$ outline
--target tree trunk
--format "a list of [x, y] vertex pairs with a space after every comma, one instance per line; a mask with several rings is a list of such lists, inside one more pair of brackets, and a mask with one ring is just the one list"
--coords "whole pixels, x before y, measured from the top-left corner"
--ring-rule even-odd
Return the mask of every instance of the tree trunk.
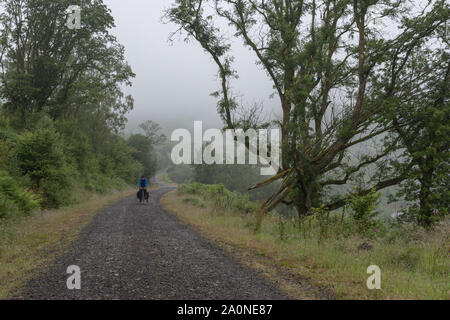
[[418, 220], [419, 224], [428, 229], [432, 224], [432, 219], [433, 209], [430, 204], [429, 197], [431, 193], [432, 182], [433, 174], [433, 169], [431, 168], [424, 171], [420, 180], [421, 185], [420, 189], [419, 198], [419, 206], [420, 204]]

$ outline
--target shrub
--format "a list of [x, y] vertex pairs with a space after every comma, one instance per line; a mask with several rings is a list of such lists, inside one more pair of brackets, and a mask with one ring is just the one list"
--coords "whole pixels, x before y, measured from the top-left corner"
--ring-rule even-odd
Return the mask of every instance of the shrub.
[[192, 182], [192, 183], [187, 184], [180, 187], [179, 190], [182, 194], [183, 193], [198, 195], [203, 195], [206, 190], [206, 185], [201, 184], [196, 182]]
[[202, 196], [203, 197], [213, 202], [214, 206], [219, 209], [232, 209], [241, 212], [248, 213], [252, 213], [258, 208], [257, 204], [249, 200], [249, 196], [230, 191], [222, 185], [206, 185], [196, 182], [191, 183], [187, 184], [180, 187], [179, 190], [182, 193]]
[[3, 218], [15, 211], [18, 211], [25, 214], [29, 214], [35, 209], [39, 207], [39, 198], [34, 194], [25, 190], [19, 186], [17, 182], [5, 172], [0, 172], [0, 218]]
[[11, 154], [12, 148], [12, 142], [17, 138], [17, 134], [9, 127], [8, 120], [0, 115], [0, 168], [5, 168], [9, 166], [9, 159]]
[[258, 205], [254, 202], [250, 201], [250, 199], [249, 195], [244, 194], [246, 195], [241, 195], [237, 196], [234, 203], [234, 207], [239, 211], [241, 211], [247, 213], [251, 213], [255, 212], [258, 208]]
[[71, 186], [71, 175], [74, 175], [74, 170], [70, 168], [67, 164], [59, 134], [52, 129], [39, 129], [34, 132], [26, 132], [20, 135], [15, 149], [15, 153], [19, 168], [22, 174], [26, 175], [30, 178], [33, 188], [39, 191], [43, 198], [42, 205], [47, 208], [56, 208], [66, 203], [69, 198]]
[[9, 162], [8, 160], [10, 152], [10, 149], [6, 141], [0, 139], [0, 168], [5, 168], [7, 167]]
[[356, 194], [350, 194], [348, 200], [348, 205], [351, 210], [351, 215], [357, 225], [359, 233], [363, 235], [367, 235], [371, 236], [376, 228], [380, 226], [374, 218], [380, 213], [376, 210], [379, 203], [381, 197], [381, 193], [377, 193], [376, 190], [372, 190], [370, 193], [364, 196], [360, 196]]

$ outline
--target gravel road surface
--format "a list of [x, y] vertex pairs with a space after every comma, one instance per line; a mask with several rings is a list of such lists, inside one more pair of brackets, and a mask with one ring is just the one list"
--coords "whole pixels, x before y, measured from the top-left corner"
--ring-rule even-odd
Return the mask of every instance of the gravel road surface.
[[[161, 196], [174, 189], [165, 187], [151, 193], [150, 204], [139, 204], [135, 196], [127, 198], [101, 211], [85, 229], [65, 254], [57, 259], [53, 266], [39, 274], [28, 283], [22, 295], [24, 299], [123, 299], [132, 300], [155, 299], [171, 300], [250, 299], [286, 299], [281, 293], [262, 278], [207, 241], [162, 209], [159, 203]], [[81, 268], [81, 290], [71, 290], [67, 289], [67, 280], [70, 276], [66, 269], [73, 264]]]

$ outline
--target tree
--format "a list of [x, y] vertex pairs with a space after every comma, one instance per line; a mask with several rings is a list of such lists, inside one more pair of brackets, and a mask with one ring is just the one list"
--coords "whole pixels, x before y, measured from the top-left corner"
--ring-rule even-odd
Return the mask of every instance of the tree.
[[[118, 109], [120, 96], [114, 93], [120, 91], [117, 84], [124, 83], [129, 84], [129, 78], [135, 75], [124, 61], [124, 49], [108, 31], [114, 24], [111, 14], [101, 0], [92, 1], [82, 0], [71, 1], [27, 0], [2, 0], [0, 3], [5, 11], [1, 16], [1, 52], [2, 82], [1, 93], [5, 102], [4, 107], [13, 118], [13, 125], [20, 129], [30, 126], [34, 115], [43, 113], [50, 115], [52, 119], [66, 118], [77, 113], [80, 106], [76, 107], [72, 103], [79, 103], [81, 98], [99, 103], [95, 99], [98, 95], [108, 93], [114, 101], [110, 101], [111, 110]], [[67, 16], [65, 12], [69, 5], [78, 4], [82, 10], [82, 27], [78, 30], [69, 30], [66, 26]], [[82, 95], [83, 91], [89, 91], [89, 96]], [[71, 97], [75, 93], [77, 97]]]
[[[74, 187], [103, 192], [112, 187], [121, 188], [125, 182], [132, 182], [143, 168], [132, 156], [133, 150], [119, 134], [124, 128], [127, 121], [126, 114], [133, 109], [134, 102], [132, 96], [125, 96], [122, 90], [123, 85], [130, 85], [134, 75], [124, 56], [124, 47], [108, 32], [115, 25], [110, 10], [99, 0], [52, 1], [48, 0], [0, 0], [2, 12], [0, 16], [0, 82], [0, 93], [1, 97], [0, 114], [6, 116], [11, 127], [1, 131], [1, 149], [8, 153], [1, 156], [0, 163], [28, 187], [43, 194], [43, 206], [56, 207], [77, 200], [72, 191]], [[81, 29], [68, 29], [66, 9], [71, 5], [79, 5], [82, 11]], [[9, 134], [10, 130], [19, 136], [18, 143]]]
[[424, 47], [411, 51], [411, 60], [406, 66], [405, 70], [400, 76], [404, 78], [394, 99], [390, 100], [384, 119], [393, 123], [393, 127], [390, 131], [387, 140], [397, 141], [401, 153], [399, 158], [393, 160], [393, 167], [396, 171], [403, 170], [405, 166], [409, 166], [407, 178], [401, 183], [398, 195], [413, 203], [409, 211], [421, 226], [429, 228], [436, 221], [448, 214], [450, 194], [448, 187], [450, 183], [449, 169], [450, 131], [449, 77], [450, 69], [450, 56], [448, 36], [444, 27], [433, 34], [434, 50]]
[[66, 201], [70, 194], [66, 186], [71, 183], [71, 176], [73, 176], [73, 171], [67, 164], [60, 135], [53, 129], [41, 129], [34, 132], [25, 132], [19, 137], [15, 152], [15, 156], [19, 163], [19, 168], [22, 174], [28, 176], [31, 181], [33, 189], [42, 194], [43, 198], [43, 206], [49, 208], [56, 208]]
[[[383, 163], [397, 148], [396, 144], [387, 145], [380, 150], [373, 149], [355, 157], [350, 154], [356, 147], [382, 137], [395, 126], [392, 122], [378, 121], [387, 103], [395, 97], [404, 80], [400, 75], [411, 58], [410, 52], [420, 47], [430, 35], [444, 24], [448, 16], [448, 8], [443, 1], [431, 1], [427, 10], [416, 13], [410, 5], [401, 1], [377, 0], [312, 0], [306, 1], [258, 0], [177, 0], [166, 13], [166, 18], [175, 23], [187, 34], [186, 39], [196, 39], [217, 65], [221, 81], [219, 112], [228, 128], [235, 128], [239, 123], [233, 121], [232, 114], [236, 108], [236, 103], [232, 96], [229, 83], [237, 74], [230, 66], [233, 60], [228, 40], [214, 23], [219, 19], [223, 19], [236, 30], [234, 36], [240, 39], [255, 55], [258, 64], [262, 66], [273, 84], [275, 92], [279, 99], [282, 116], [279, 124], [282, 134], [282, 167], [279, 174], [256, 187], [282, 179], [281, 188], [261, 207], [261, 215], [282, 202], [294, 205], [300, 217], [313, 213], [313, 208], [323, 204], [329, 211], [346, 205], [344, 194], [332, 200], [325, 195], [328, 187], [347, 185], [359, 173], [366, 168]], [[396, 171], [396, 175], [380, 179], [378, 174], [368, 178], [368, 185], [357, 190], [359, 195], [368, 195], [372, 189], [379, 190], [399, 183], [405, 179], [412, 164], [408, 164]], [[372, 11], [375, 7], [380, 9], [378, 20], [397, 26], [402, 31], [390, 37], [383, 33], [383, 26], [374, 24]], [[383, 76], [385, 67], [390, 67], [391, 75], [380, 87], [377, 79]]]
[[135, 151], [133, 153], [133, 158], [137, 161], [142, 164], [144, 170], [143, 174], [148, 177], [153, 175], [157, 169], [157, 165], [156, 156], [154, 152], [153, 153], [153, 148], [150, 140], [145, 136], [141, 134], [135, 134], [130, 136], [127, 141], [128, 145], [132, 147]]
[[143, 165], [144, 169], [144, 175], [148, 177], [149, 176], [153, 176], [156, 172], [158, 168], [158, 161], [157, 154], [155, 148], [160, 145], [166, 141], [166, 136], [160, 133], [161, 129], [160, 125], [150, 120], [140, 124], [139, 127], [144, 133], [144, 135], [140, 134], [134, 134], [128, 138], [128, 145], [132, 147], [136, 150], [133, 154], [134, 158]]
[[140, 124], [139, 127], [144, 133], [144, 134], [153, 146], [159, 145], [165, 142], [166, 141], [166, 137], [165, 135], [160, 133], [161, 129], [161, 126], [157, 123], [154, 122], [150, 120]]

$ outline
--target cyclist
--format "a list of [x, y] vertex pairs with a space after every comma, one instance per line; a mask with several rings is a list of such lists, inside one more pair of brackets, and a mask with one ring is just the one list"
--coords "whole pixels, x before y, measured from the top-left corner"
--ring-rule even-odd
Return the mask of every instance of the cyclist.
[[139, 181], [139, 192], [144, 192], [144, 194], [143, 198], [148, 200], [148, 196], [147, 188], [149, 184], [147, 178], [145, 176], [141, 176], [140, 180]]

